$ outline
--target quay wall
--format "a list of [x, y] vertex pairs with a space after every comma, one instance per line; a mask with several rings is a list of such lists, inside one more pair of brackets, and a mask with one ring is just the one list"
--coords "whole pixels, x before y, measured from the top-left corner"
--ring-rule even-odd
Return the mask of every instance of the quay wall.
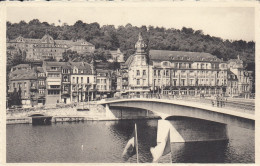
[[71, 105], [64, 107], [58, 107], [39, 109], [21, 109], [17, 110], [7, 111], [7, 115], [6, 124], [27, 124], [32, 123], [32, 118], [27, 116], [29, 116], [33, 114], [43, 114], [47, 116], [52, 116], [52, 121], [53, 123], [60, 122], [76, 122], [88, 120], [110, 120], [133, 119], [147, 119], [160, 118], [151, 112], [146, 110], [142, 110], [125, 108], [120, 109], [120, 108], [113, 109], [113, 111], [117, 116], [114, 118], [107, 117], [106, 110], [104, 106], [93, 103], [89, 105], [89, 111], [77, 111], [77, 108], [87, 107], [86, 105], [84, 106], [80, 105], [74, 106], [76, 105]]

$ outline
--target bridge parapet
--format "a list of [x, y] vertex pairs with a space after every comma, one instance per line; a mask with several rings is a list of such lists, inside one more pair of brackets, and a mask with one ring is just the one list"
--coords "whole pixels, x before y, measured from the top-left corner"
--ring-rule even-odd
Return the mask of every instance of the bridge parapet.
[[172, 95], [154, 94], [146, 94], [142, 95], [124, 95], [119, 97], [109, 98], [108, 98], [103, 101], [108, 101], [106, 102], [119, 100], [126, 99], [151, 99], [166, 100], [175, 101], [173, 100], [180, 101], [187, 101], [201, 104], [202, 105], [216, 107], [223, 108], [235, 111], [242, 112], [250, 114], [254, 114], [255, 112], [255, 103], [253, 102], [233, 101], [226, 98], [205, 98], [190, 96], [180, 96]]

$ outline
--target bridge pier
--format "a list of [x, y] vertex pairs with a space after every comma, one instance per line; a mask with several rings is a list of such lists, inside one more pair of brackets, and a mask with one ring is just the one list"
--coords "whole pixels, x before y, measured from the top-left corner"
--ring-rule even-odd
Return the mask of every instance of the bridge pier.
[[186, 142], [194, 142], [209, 141], [213, 141], [228, 140], [227, 131], [227, 125], [225, 124], [218, 123], [201, 120], [195, 119], [186, 118], [182, 118], [180, 119], [168, 120], [162, 119], [164, 120], [158, 120], [157, 137], [157, 142], [161, 142], [161, 141], [166, 138], [162, 138], [166, 135], [165, 131], [166, 133], [170, 128], [170, 138], [171, 142], [177, 142], [181, 143]]
[[106, 117], [107, 119], [111, 119], [112, 120], [117, 119], [113, 113], [110, 109], [109, 104], [106, 104], [105, 108], [106, 112]]

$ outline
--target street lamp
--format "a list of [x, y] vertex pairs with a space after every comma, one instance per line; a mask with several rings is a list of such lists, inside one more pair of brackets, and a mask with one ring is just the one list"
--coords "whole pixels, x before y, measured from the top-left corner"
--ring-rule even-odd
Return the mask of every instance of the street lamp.
[[88, 83], [87, 86], [88, 99], [88, 109], [90, 109], [89, 96], [89, 89], [91, 85], [92, 84]]

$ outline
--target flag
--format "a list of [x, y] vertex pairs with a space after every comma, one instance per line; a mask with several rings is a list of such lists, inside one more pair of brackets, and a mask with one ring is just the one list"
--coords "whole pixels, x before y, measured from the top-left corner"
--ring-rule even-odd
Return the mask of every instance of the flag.
[[150, 149], [151, 152], [153, 157], [153, 162], [159, 162], [157, 161], [161, 158], [159, 157], [166, 155], [171, 152], [170, 136], [170, 128], [164, 140], [160, 144], [155, 147]]
[[137, 154], [137, 163], [138, 161], [138, 150], [137, 135], [137, 130], [136, 125], [135, 123], [135, 128], [132, 134], [130, 139], [127, 144], [123, 152], [122, 156], [125, 161], [126, 161], [131, 157], [136, 154]]

